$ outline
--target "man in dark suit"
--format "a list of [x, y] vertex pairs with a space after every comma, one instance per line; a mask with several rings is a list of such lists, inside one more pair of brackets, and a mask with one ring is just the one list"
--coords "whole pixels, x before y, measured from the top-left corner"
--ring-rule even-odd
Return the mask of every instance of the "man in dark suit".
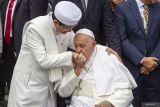
[[[82, 14], [82, 18], [78, 25], [73, 29], [75, 32], [80, 29], [83, 28], [87, 28], [93, 31], [94, 32], [97, 43], [104, 45], [107, 45], [116, 51], [120, 54], [120, 42], [119, 38], [117, 34], [116, 27], [114, 21], [114, 15], [112, 11], [111, 5], [110, 4], [110, 0], [84, 0], [85, 3], [82, 2], [82, 0], [68, 0], [76, 4], [81, 10], [83, 15]], [[56, 3], [63, 0], [54, 0], [53, 3], [53, 10], [54, 8]]]
[[[1, 54], [2, 50], [2, 42], [0, 45], [1, 45], [0, 48], [0, 52], [1, 50], [0, 55], [0, 107], [5, 107], [6, 106], [5, 95], [5, 77], [3, 68], [3, 64], [2, 53]], [[2, 30], [1, 17], [0, 18], [0, 37], [1, 35], [0, 39], [1, 37], [1, 41], [3, 41], [2, 37], [3, 38], [2, 34]], [[2, 5], [4, 2], [4, 0], [0, 0], [0, 17], [2, 12], [1, 9], [2, 11]]]
[[[4, 62], [4, 55], [5, 57], [4, 50], [5, 52], [4, 47], [6, 47], [4, 44], [4, 34], [3, 36], [4, 32], [4, 30], [5, 16], [4, 18], [6, 11], [7, 5], [9, 0], [2, 0], [2, 2], [0, 10], [1, 11], [1, 15], [0, 18], [1, 16], [2, 27], [2, 31], [3, 45], [2, 52], [2, 56], [3, 64], [2, 62], [3, 67], [0, 72], [2, 73], [0, 75], [1, 79], [1, 87], [0, 91], [1, 95], [1, 105], [2, 107], [6, 107], [7, 103], [5, 99], [5, 91], [6, 81], [7, 83], [8, 85], [8, 82], [6, 78], [10, 76], [11, 74], [10, 72], [9, 75], [7, 71], [6, 73], [4, 70], [5, 63]], [[9, 60], [10, 65], [6, 68], [11, 68], [11, 65], [12, 67], [14, 62], [15, 64], [14, 60], [15, 62], [15, 58], [9, 56], [8, 58]]]
[[[5, 76], [8, 88], [10, 87], [10, 83], [14, 66], [20, 50], [22, 39], [22, 35], [23, 27], [25, 23], [26, 22], [38, 16], [47, 14], [48, 0], [14, 0], [14, 4], [15, 3], [13, 7], [15, 6], [14, 10], [11, 11], [13, 11], [12, 22], [11, 30], [12, 29], [11, 35], [12, 34], [11, 38], [11, 42], [12, 43], [8, 44], [4, 41], [3, 42], [3, 55], [2, 55], [4, 63], [4, 68]], [[4, 0], [4, 1], [1, 8], [2, 8], [1, 12], [2, 24], [2, 29], [3, 35], [5, 31], [5, 22], [7, 18], [5, 17], [7, 16], [6, 13], [7, 7], [8, 9], [9, 0]], [[4, 34], [3, 36], [4, 38]], [[10, 1], [11, 3], [11, 0]]]
[[160, 55], [160, 9], [160, 3], [155, 3], [155, 1], [151, 0], [127, 0], [127, 1], [117, 6], [116, 7], [115, 16], [116, 14], [116, 23], [117, 23], [120, 35], [122, 47], [122, 55], [124, 63], [127, 66], [131, 73], [134, 77], [137, 83], [138, 87], [133, 91], [134, 97], [133, 103], [134, 107], [141, 107], [143, 103], [147, 102], [148, 103], [160, 102], [160, 84], [159, 86], [160, 78], [160, 67], [159, 63]]

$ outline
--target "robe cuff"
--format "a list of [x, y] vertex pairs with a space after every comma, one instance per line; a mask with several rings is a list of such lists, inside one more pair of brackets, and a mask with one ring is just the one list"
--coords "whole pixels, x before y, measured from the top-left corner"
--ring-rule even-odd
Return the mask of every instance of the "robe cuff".
[[120, 89], [116, 91], [114, 93], [108, 97], [107, 98], [106, 100], [111, 103], [114, 107], [128, 107], [129, 104], [130, 106], [130, 104], [133, 99], [132, 90], [130, 89]]

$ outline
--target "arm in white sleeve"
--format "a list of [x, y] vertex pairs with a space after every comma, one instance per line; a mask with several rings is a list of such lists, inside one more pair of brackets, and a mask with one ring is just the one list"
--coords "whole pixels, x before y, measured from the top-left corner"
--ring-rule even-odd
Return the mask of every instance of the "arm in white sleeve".
[[78, 84], [80, 80], [75, 74], [74, 69], [73, 69], [65, 75], [62, 79], [60, 85], [58, 89], [59, 95], [63, 97], [67, 97], [71, 95], [73, 92], [76, 86], [78, 86]]
[[133, 99], [132, 89], [118, 89], [118, 90], [113, 93], [113, 94], [108, 97], [107, 96], [107, 101], [108, 101], [115, 107], [128, 107], [128, 106], [131, 102]]
[[49, 54], [46, 52], [46, 48], [45, 44], [43, 40], [43, 37], [39, 36], [42, 34], [39, 34], [38, 29], [37, 31], [36, 26], [32, 25], [30, 25], [27, 29], [25, 33], [25, 39], [28, 47], [32, 53], [35, 59], [39, 64], [42, 68], [48, 69], [60, 67], [67, 66], [72, 66], [72, 52], [66, 52], [59, 54]]

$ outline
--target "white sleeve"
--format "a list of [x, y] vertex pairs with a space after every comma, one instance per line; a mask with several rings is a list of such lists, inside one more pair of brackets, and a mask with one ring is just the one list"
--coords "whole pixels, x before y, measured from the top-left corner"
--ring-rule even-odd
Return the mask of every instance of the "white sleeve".
[[70, 96], [73, 92], [76, 86], [78, 86], [78, 84], [80, 80], [75, 74], [74, 71], [74, 69], [73, 69], [65, 75], [62, 79], [58, 89], [59, 95], [62, 97], [66, 97]]
[[25, 37], [26, 36], [24, 40], [26, 40], [27, 46], [32, 53], [32, 54], [39, 65], [43, 68], [48, 69], [60, 67], [67, 66], [72, 66], [72, 52], [66, 52], [59, 54], [54, 55], [50, 54], [49, 55], [46, 51], [46, 47], [45, 44], [43, 40], [43, 37], [41, 37], [38, 31], [34, 25], [30, 25], [27, 29], [25, 33]]
[[112, 96], [107, 97], [107, 101], [108, 101], [115, 107], [128, 107], [133, 99], [133, 97], [132, 90], [130, 89], [120, 89], [116, 91], [111, 95]]

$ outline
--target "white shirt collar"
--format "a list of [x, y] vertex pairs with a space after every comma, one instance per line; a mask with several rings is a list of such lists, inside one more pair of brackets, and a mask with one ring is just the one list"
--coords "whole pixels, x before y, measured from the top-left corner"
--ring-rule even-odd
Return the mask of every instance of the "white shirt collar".
[[139, 8], [143, 7], [144, 5], [144, 3], [140, 0], [136, 0], [138, 7]]

